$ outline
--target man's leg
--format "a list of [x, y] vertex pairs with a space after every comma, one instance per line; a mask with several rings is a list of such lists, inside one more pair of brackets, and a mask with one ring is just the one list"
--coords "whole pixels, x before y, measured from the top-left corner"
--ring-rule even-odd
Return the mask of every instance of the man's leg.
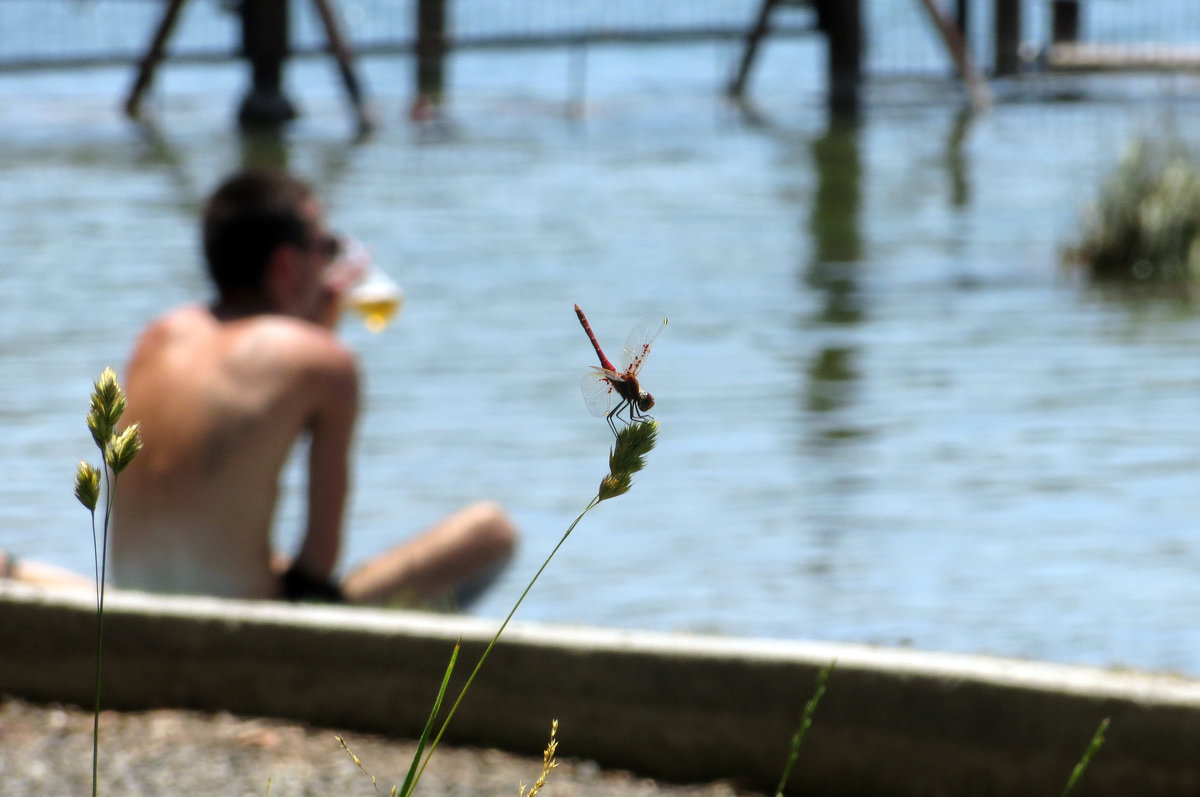
[[8, 579], [46, 586], [72, 586], [94, 588], [94, 581], [68, 570], [44, 563], [18, 560], [10, 554], [0, 551], [0, 578]]
[[341, 585], [347, 600], [352, 603], [381, 604], [396, 601], [417, 605], [441, 602], [472, 587], [495, 573], [510, 557], [515, 547], [517, 535], [515, 527], [505, 512], [495, 503], [481, 502], [462, 509], [415, 538], [372, 558], [348, 574]]

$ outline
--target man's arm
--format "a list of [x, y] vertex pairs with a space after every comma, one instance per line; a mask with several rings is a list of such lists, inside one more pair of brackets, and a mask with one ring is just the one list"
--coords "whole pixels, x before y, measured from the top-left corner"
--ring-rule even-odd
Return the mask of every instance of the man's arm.
[[306, 533], [293, 565], [314, 578], [328, 579], [337, 561], [341, 540], [345, 504], [348, 496], [350, 452], [358, 404], [358, 375], [356, 363], [351, 352], [335, 340], [331, 340], [327, 351], [322, 353], [322, 362], [310, 386], [315, 404], [309, 427], [311, 438], [308, 468], [308, 504]]

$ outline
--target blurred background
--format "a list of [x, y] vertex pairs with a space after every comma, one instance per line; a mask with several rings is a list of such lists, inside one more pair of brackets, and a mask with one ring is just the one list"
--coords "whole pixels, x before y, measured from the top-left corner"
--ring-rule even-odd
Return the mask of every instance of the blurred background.
[[[190, 0], [136, 123], [120, 109], [164, 5], [150, 0], [0, 0], [0, 429], [0, 548], [91, 573], [88, 514], [70, 496], [76, 461], [95, 456], [83, 419], [92, 380], [110, 363], [120, 371], [142, 324], [171, 305], [208, 298], [196, 237], [200, 202], [222, 177], [245, 164], [286, 165], [319, 187], [334, 227], [361, 239], [408, 296], [403, 315], [377, 335], [349, 316], [341, 330], [360, 355], [367, 381], [344, 563], [359, 561], [473, 499], [494, 498], [510, 509], [525, 534], [517, 561], [475, 613], [500, 618], [606, 472], [611, 432], [585, 409], [578, 382], [595, 358], [571, 308], [579, 302], [611, 356], [647, 313], [671, 318], [641, 376], [656, 399], [661, 441], [631, 492], [589, 514], [524, 604], [517, 619], [740, 635], [851, 641], [1200, 674], [1200, 637], [1189, 628], [1200, 603], [1200, 433], [1200, 315], [1188, 293], [1103, 290], [1060, 263], [1089, 204], [1132, 140], [1148, 133], [1193, 141], [1200, 114], [1200, 75], [1184, 69], [1063, 72], [1047, 66], [1052, 3], [1028, 0], [1021, 6], [1019, 63], [999, 65], [993, 0], [967, 2], [967, 42], [996, 99], [988, 110], [972, 111], [936, 29], [917, 0], [866, 0], [860, 112], [835, 115], [827, 102], [827, 44], [803, 7], [780, 9], [781, 31], [762, 40], [741, 106], [725, 98], [759, 0], [556, 2], [452, 0], [447, 25], [465, 43], [445, 60], [443, 123], [413, 125], [413, 5], [387, 0], [336, 3], [379, 128], [362, 138], [309, 4], [293, 3], [293, 44], [316, 55], [289, 60], [283, 84], [302, 115], [279, 134], [239, 131], [235, 117], [250, 76], [235, 52], [241, 33], [231, 4]], [[1078, 39], [1117, 47], [1200, 44], [1200, 9], [1190, 0], [1083, 0]], [[297, 541], [302, 473], [293, 467], [276, 529], [281, 546]]]

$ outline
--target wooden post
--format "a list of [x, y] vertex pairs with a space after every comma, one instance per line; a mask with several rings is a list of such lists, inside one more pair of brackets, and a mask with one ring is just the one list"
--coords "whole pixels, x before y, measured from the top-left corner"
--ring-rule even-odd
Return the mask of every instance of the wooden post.
[[354, 57], [347, 38], [343, 33], [333, 8], [329, 0], [313, 0], [325, 30], [329, 47], [337, 62], [342, 80], [348, 96], [355, 110], [359, 136], [366, 136], [376, 127], [376, 119], [366, 103], [360, 82], [354, 68]]
[[267, 127], [278, 127], [296, 117], [298, 112], [282, 90], [283, 67], [289, 52], [288, 0], [242, 0], [240, 7], [242, 26], [244, 55], [251, 64], [252, 86], [241, 106], [238, 118], [242, 126]]
[[973, 107], [979, 110], [989, 107], [992, 101], [992, 95], [986, 83], [978, 73], [965, 41], [958, 28], [939, 8], [934, 0], [922, 0], [925, 9], [933, 24], [938, 30], [952, 60], [971, 97]]
[[1065, 43], [1078, 41], [1080, 24], [1080, 5], [1078, 0], [1054, 0], [1052, 7], [1052, 43]]
[[743, 95], [746, 83], [760, 44], [769, 31], [771, 14], [780, 0], [762, 0], [754, 25], [747, 34], [742, 58], [735, 76], [728, 87], [727, 91], [730, 96], [739, 97]]
[[1021, 0], [995, 0], [995, 22], [994, 26], [995, 40], [995, 56], [994, 73], [999, 76], [1015, 74], [1019, 71], [1020, 65], [1021, 21]]
[[828, 103], [832, 111], [856, 113], [859, 109], [860, 93], [862, 79], [865, 38], [862, 23], [861, 0], [814, 0], [819, 26], [826, 36], [828, 45], [829, 85]]
[[131, 118], [135, 119], [139, 117], [141, 100], [152, 81], [154, 73], [165, 54], [166, 45], [174, 29], [182, 11], [185, 0], [171, 0], [165, 7], [164, 12], [148, 50], [140, 62], [136, 78], [124, 105], [125, 113]]
[[416, 0], [416, 66], [415, 70], [416, 94], [412, 111], [413, 118], [419, 120], [435, 114], [443, 99], [445, 75], [444, 63], [447, 50], [447, 28], [446, 0]]

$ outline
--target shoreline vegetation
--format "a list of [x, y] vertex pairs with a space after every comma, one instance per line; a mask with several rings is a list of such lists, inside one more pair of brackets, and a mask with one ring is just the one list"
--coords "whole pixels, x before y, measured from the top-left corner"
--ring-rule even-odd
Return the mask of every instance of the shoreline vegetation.
[[1083, 211], [1078, 239], [1063, 249], [1063, 262], [1082, 271], [1093, 283], [1106, 286], [1137, 286], [1194, 299], [1200, 284], [1200, 159], [1178, 138], [1154, 138], [1142, 136], [1133, 140], [1110, 175], [1104, 180], [1095, 200]]

